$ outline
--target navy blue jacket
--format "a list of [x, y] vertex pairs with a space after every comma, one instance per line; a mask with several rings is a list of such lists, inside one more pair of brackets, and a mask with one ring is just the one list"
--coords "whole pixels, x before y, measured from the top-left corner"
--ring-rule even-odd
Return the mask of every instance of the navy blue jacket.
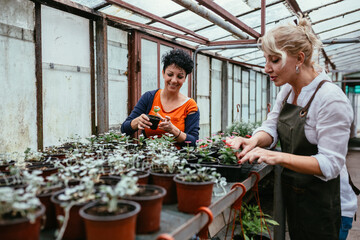
[[[132, 129], [131, 125], [131, 121], [136, 118], [142, 114], [147, 114], [150, 112], [156, 92], [160, 89], [156, 89], [158, 90], [149, 91], [143, 94], [140, 99], [131, 113], [121, 125], [121, 132], [130, 135], [136, 131]], [[199, 137], [199, 127], [200, 113], [198, 108], [198, 111], [192, 114], [189, 114], [185, 119], [185, 132], [187, 136], [185, 141], [191, 141], [190, 145], [195, 146], [196, 142]], [[183, 146], [186, 143], [182, 143]]]

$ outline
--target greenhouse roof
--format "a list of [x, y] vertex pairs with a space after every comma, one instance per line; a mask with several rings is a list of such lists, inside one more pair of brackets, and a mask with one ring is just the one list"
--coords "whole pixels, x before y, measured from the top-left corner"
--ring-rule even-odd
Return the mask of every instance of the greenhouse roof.
[[[206, 46], [245, 44], [255, 45], [256, 39], [266, 31], [280, 24], [291, 22], [296, 19], [295, 12], [300, 12], [306, 15], [312, 23], [314, 31], [323, 42], [328, 43], [333, 40], [347, 43], [324, 44], [323, 49], [315, 60], [323, 66], [325, 62], [330, 71], [343, 73], [360, 72], [360, 1], [356, 0], [263, 0], [153, 0], [72, 0], [75, 2], [107, 15], [109, 19], [131, 27], [145, 29], [150, 32], [154, 32], [170, 39], [180, 41], [196, 48]], [[264, 66], [265, 62], [262, 52], [256, 48], [224, 49], [211, 50], [224, 57], [249, 64]], [[266, 3], [266, 7], [263, 16], [261, 5]], [[262, 24], [263, 19], [267, 24]]]

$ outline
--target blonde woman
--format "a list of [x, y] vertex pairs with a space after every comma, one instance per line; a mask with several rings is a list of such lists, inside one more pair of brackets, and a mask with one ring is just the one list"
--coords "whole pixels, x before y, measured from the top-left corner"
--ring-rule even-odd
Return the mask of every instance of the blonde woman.
[[[291, 239], [312, 239], [321, 240], [339, 239], [339, 232], [341, 220], [340, 190], [340, 174], [347, 177], [345, 162], [350, 131], [350, 127], [353, 120], [353, 110], [347, 98], [340, 88], [333, 84], [325, 73], [316, 71], [311, 60], [314, 49], [320, 47], [321, 43], [312, 32], [309, 21], [300, 17], [298, 25], [291, 25], [279, 26], [266, 33], [259, 41], [266, 60], [265, 71], [276, 86], [282, 86], [273, 109], [269, 114], [267, 119], [254, 133], [251, 138], [247, 139], [240, 137], [226, 140], [236, 149], [240, 148], [244, 149], [238, 155], [242, 164], [248, 160], [251, 164], [254, 160], [272, 165], [278, 164], [284, 167], [281, 178], [288, 226]], [[282, 152], [270, 151], [262, 147], [272, 148], [280, 139]], [[349, 184], [345, 182], [341, 187], [351, 193]], [[353, 197], [350, 206], [354, 208]]]

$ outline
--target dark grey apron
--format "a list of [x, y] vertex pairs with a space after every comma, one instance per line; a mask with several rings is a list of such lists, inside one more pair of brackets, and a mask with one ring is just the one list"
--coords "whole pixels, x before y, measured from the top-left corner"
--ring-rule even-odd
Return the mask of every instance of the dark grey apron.
[[[323, 181], [312, 175], [297, 173], [284, 167], [281, 178], [282, 180], [282, 188], [285, 207], [287, 214], [287, 221], [291, 240], [333, 240], [338, 239], [341, 219], [340, 194], [340, 177], [327, 181]], [[302, 107], [286, 103], [290, 93], [284, 98], [283, 106], [279, 114], [277, 130], [281, 145], [282, 152], [290, 153], [298, 155], [308, 156], [313, 155], [318, 153], [317, 145], [313, 145], [307, 140], [304, 129], [306, 117], [309, 107], [317, 91], [326, 80], [320, 83], [306, 106]]]

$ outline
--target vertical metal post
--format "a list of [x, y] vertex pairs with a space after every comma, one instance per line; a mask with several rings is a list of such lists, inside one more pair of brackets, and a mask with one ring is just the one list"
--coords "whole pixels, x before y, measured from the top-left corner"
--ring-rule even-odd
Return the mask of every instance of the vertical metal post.
[[265, 32], [266, 20], [266, 0], [261, 0], [261, 36], [264, 36]]
[[96, 60], [97, 66], [96, 64], [97, 74], [97, 133], [103, 133], [109, 131], [109, 110], [108, 87], [108, 62], [107, 39], [107, 23], [105, 18], [102, 18], [96, 21]]
[[36, 105], [37, 111], [37, 146], [38, 150], [43, 150], [43, 103], [42, 96], [43, 92], [42, 65], [42, 51], [41, 24], [41, 4], [37, 2], [35, 4], [35, 62], [36, 70], [35, 68], [36, 80], [36, 101], [37, 107]]
[[224, 61], [222, 62], [221, 89], [221, 131], [224, 132], [225, 132], [227, 126], [228, 120], [228, 63], [229, 65], [228, 61]]
[[95, 97], [95, 73], [94, 44], [94, 22], [91, 20], [89, 20], [89, 34], [90, 54], [90, 74], [91, 102], [91, 131], [93, 135], [97, 133], [96, 128], [96, 109], [95, 102], [96, 104]]

